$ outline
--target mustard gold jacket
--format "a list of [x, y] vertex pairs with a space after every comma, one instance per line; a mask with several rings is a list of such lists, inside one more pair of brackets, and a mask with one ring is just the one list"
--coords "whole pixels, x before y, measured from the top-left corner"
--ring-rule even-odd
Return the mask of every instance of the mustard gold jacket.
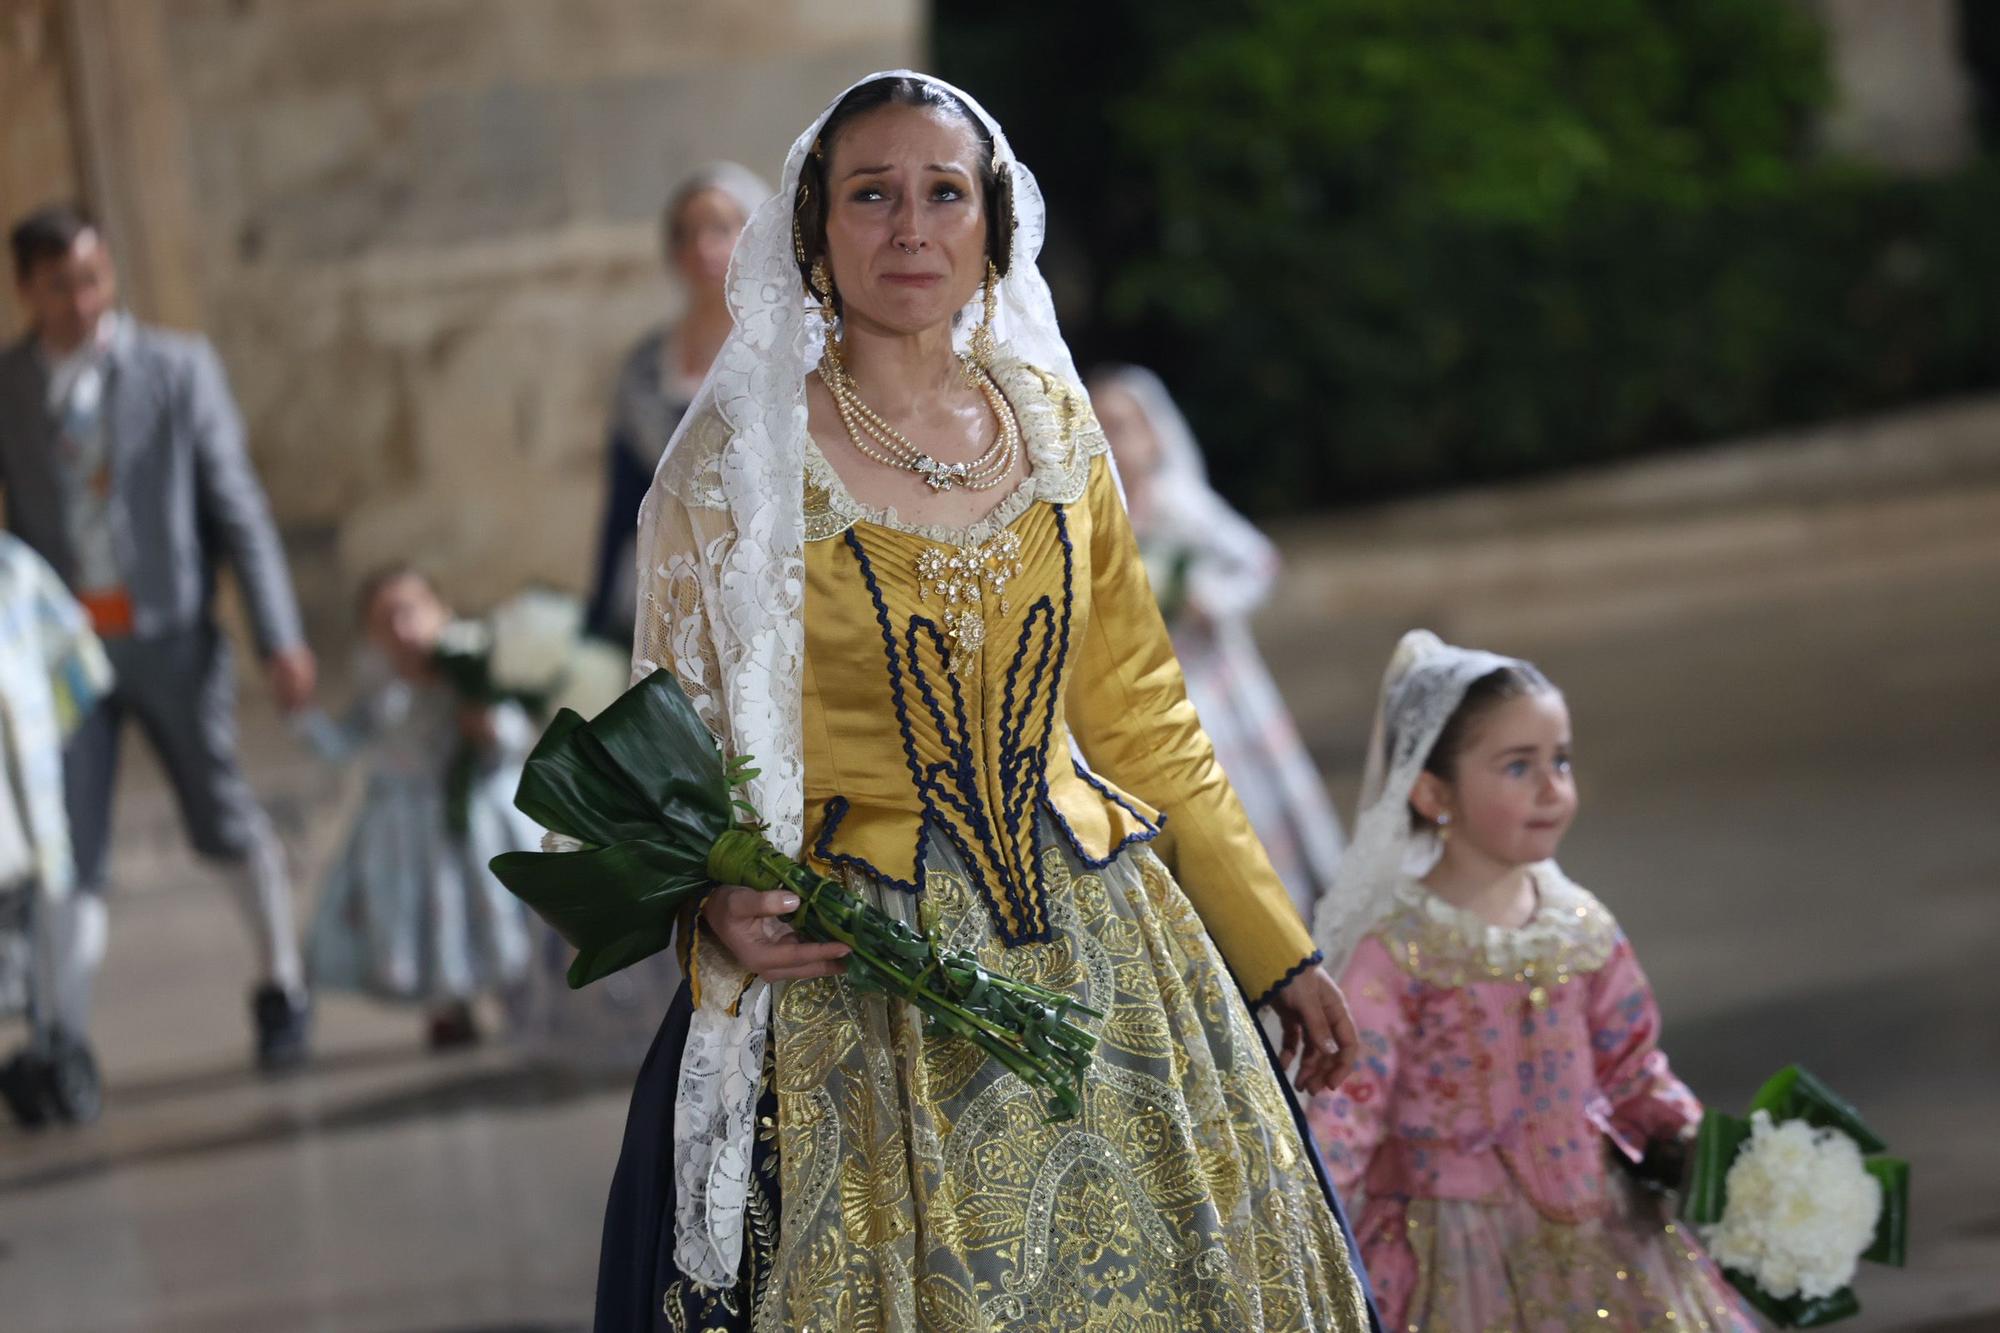
[[1016, 362], [995, 371], [1020, 424], [1034, 475], [987, 520], [967, 530], [911, 527], [856, 504], [815, 450], [808, 466], [805, 627], [807, 647], [803, 702], [807, 856], [822, 871], [857, 869], [913, 893], [922, 882], [926, 827], [955, 843], [1006, 942], [1048, 939], [1051, 917], [1040, 865], [1044, 830], [1050, 827], [1080, 861], [1100, 866], [1130, 846], [1150, 840], [1193, 903], [1247, 995], [1256, 1001], [1318, 957], [1308, 934], [1255, 835], [1189, 702], [1111, 470], [1105, 439], [1080, 388]]

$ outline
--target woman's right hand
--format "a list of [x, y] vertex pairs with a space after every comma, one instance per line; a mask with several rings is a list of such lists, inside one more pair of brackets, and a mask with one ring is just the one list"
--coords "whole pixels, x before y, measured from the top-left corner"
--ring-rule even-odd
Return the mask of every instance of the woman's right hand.
[[837, 975], [845, 969], [842, 961], [851, 950], [846, 944], [807, 942], [781, 918], [799, 908], [798, 896], [785, 890], [762, 892], [744, 886], [720, 886], [710, 893], [702, 906], [702, 916], [709, 929], [742, 966], [766, 980], [794, 980]]

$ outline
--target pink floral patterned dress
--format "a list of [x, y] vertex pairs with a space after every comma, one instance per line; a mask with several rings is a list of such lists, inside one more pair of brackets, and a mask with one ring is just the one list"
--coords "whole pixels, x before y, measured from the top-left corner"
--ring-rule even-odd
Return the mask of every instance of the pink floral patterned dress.
[[1394, 910], [1364, 939], [1341, 977], [1363, 1045], [1361, 1067], [1339, 1092], [1314, 1099], [1309, 1118], [1337, 1185], [1359, 1217], [1358, 1236], [1388, 1329], [1428, 1333], [1548, 1330], [1718, 1330], [1753, 1333], [1758, 1326], [1688, 1229], [1612, 1160], [1614, 1152], [1636, 1162], [1649, 1142], [1692, 1134], [1701, 1108], [1656, 1046], [1660, 1020], [1654, 997], [1629, 944], [1607, 910], [1550, 862], [1535, 867], [1538, 910], [1521, 929], [1499, 929], [1442, 901], [1413, 879], [1398, 886]]

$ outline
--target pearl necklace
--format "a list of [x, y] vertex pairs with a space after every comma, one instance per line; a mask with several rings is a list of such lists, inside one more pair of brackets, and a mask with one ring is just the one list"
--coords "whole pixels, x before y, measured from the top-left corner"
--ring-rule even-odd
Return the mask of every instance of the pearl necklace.
[[974, 490], [992, 489], [1011, 476], [1020, 453], [1020, 435], [1012, 413], [991, 375], [967, 362], [968, 373], [973, 375], [999, 427], [993, 444], [975, 459], [960, 463], [946, 463], [922, 450], [859, 397], [858, 390], [842, 362], [835, 342], [830, 337], [820, 367], [822, 381], [827, 385], [851, 442], [862, 455], [886, 467], [915, 472], [940, 494], [959, 485]]

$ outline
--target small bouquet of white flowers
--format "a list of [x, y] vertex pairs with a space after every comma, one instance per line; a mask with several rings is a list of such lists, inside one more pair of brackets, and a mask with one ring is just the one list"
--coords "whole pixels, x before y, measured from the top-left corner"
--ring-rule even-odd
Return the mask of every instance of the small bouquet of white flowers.
[[456, 619], [440, 636], [435, 653], [437, 667], [461, 699], [469, 703], [519, 702], [538, 711], [561, 683], [578, 643], [582, 626], [582, 608], [575, 597], [543, 589], [529, 589], [508, 600], [482, 619]]
[[1852, 1107], [1802, 1068], [1793, 1065], [1772, 1078], [1753, 1100], [1747, 1120], [1711, 1110], [1705, 1116], [1696, 1141], [1693, 1174], [1683, 1206], [1684, 1216], [1698, 1227], [1725, 1275], [1763, 1315], [1781, 1327], [1817, 1327], [1851, 1316], [1861, 1309], [1851, 1287], [1860, 1259], [1901, 1266], [1905, 1258], [1909, 1178], [1907, 1161], [1880, 1155], [1886, 1146]]
[[[575, 597], [545, 589], [529, 589], [507, 600], [485, 617], [454, 620], [441, 634], [433, 654], [434, 667], [463, 703], [480, 708], [515, 702], [537, 718], [566, 707], [588, 718], [620, 695], [629, 683], [629, 655], [624, 649], [583, 635], [583, 607]], [[460, 746], [447, 779], [448, 816], [454, 829], [463, 833], [477, 757], [469, 746]]]

